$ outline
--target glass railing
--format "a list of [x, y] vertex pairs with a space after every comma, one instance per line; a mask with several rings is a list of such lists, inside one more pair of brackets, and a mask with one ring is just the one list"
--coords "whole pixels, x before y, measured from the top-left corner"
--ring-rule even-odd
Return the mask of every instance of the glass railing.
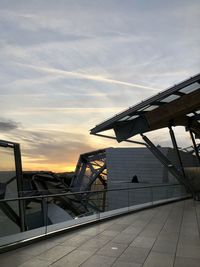
[[[79, 225], [97, 221], [117, 215], [171, 201], [175, 200], [179, 200], [190, 196], [182, 185], [178, 184], [164, 184], [160, 185], [151, 185], [121, 188], [116, 188], [101, 190], [78, 192], [65, 192], [51, 191], [51, 195], [41, 191], [39, 195], [34, 195], [34, 191], [30, 197], [30, 192], [23, 192], [23, 196], [29, 195], [25, 197], [5, 199], [0, 199], [0, 249], [8, 245], [18, 242], [24, 241], [53, 233], [59, 231], [78, 226]], [[11, 207], [16, 207], [14, 206], [20, 207], [20, 215], [14, 212]]]

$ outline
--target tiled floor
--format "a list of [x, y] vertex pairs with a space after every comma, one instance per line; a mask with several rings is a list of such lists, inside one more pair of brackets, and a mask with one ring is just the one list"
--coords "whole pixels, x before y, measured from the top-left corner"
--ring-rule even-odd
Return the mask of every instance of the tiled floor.
[[0, 267], [44, 267], [48, 266], [55, 267], [68, 267], [72, 266], [95, 267], [101, 266], [126, 267], [137, 267], [141, 266], [148, 267], [168, 267], [172, 266], [179, 267], [200, 267], [200, 238], [199, 234], [200, 220], [200, 202], [195, 202], [192, 200], [187, 200], [150, 209], [127, 215], [78, 230], [39, 242], [11, 252], [5, 253], [0, 255]]

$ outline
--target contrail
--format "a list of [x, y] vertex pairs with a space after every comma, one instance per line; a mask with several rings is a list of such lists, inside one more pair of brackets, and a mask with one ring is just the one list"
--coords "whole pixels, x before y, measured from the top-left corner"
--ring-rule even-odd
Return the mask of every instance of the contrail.
[[96, 81], [109, 83], [114, 84], [123, 85], [131, 87], [135, 87], [144, 89], [157, 90], [155, 91], [160, 90], [160, 89], [142, 85], [138, 84], [121, 81], [113, 79], [106, 78], [101, 76], [95, 75], [86, 74], [78, 72], [67, 71], [54, 68], [50, 68], [44, 67], [35, 66], [27, 64], [25, 64], [17, 63], [20, 65], [26, 66], [26, 67], [50, 73], [58, 74], [67, 77], [74, 77], [83, 79]]

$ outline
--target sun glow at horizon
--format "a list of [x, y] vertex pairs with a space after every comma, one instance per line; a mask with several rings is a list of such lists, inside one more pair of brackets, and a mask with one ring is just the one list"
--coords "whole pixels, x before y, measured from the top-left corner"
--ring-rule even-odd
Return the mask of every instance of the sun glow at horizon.
[[61, 172], [71, 172], [75, 171], [75, 164], [69, 165], [55, 164], [43, 164], [33, 163], [29, 164], [25, 163], [22, 163], [23, 167], [23, 171], [44, 171]]

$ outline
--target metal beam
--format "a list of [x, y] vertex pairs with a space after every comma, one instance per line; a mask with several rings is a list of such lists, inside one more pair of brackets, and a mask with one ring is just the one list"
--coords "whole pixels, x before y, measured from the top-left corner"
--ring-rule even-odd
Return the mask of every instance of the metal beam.
[[[17, 183], [18, 193], [18, 197], [22, 197], [23, 195], [23, 180], [22, 167], [21, 156], [20, 145], [16, 143], [14, 145], [14, 151], [15, 165], [16, 171]], [[21, 229], [22, 232], [26, 230], [25, 221], [25, 204], [23, 200], [20, 200], [19, 203], [19, 210]]]
[[[93, 133], [93, 135], [101, 137], [109, 138], [110, 139], [117, 140], [117, 138], [113, 136], [111, 136], [100, 134], [95, 133], [94, 135]], [[124, 140], [122, 141], [130, 143], [139, 144], [145, 146], [146, 146], [146, 144], [142, 142], [130, 140]]]
[[194, 196], [194, 192], [192, 187], [188, 181], [183, 175], [182, 172], [178, 171], [176, 167], [173, 164], [158, 148], [150, 141], [148, 137], [142, 134], [141, 135], [142, 137], [145, 142], [146, 142], [147, 146], [147, 147], [154, 155], [168, 170], [180, 183], [181, 184], [183, 184]]
[[194, 135], [193, 137], [193, 133], [189, 128], [189, 131], [192, 141], [195, 153], [199, 164], [200, 166], [200, 158], [197, 146], [195, 140]]
[[171, 126], [169, 126], [169, 129], [170, 135], [175, 152], [176, 150], [176, 155], [179, 166], [184, 177], [186, 177], [182, 161], [180, 153], [178, 147], [174, 132]]

